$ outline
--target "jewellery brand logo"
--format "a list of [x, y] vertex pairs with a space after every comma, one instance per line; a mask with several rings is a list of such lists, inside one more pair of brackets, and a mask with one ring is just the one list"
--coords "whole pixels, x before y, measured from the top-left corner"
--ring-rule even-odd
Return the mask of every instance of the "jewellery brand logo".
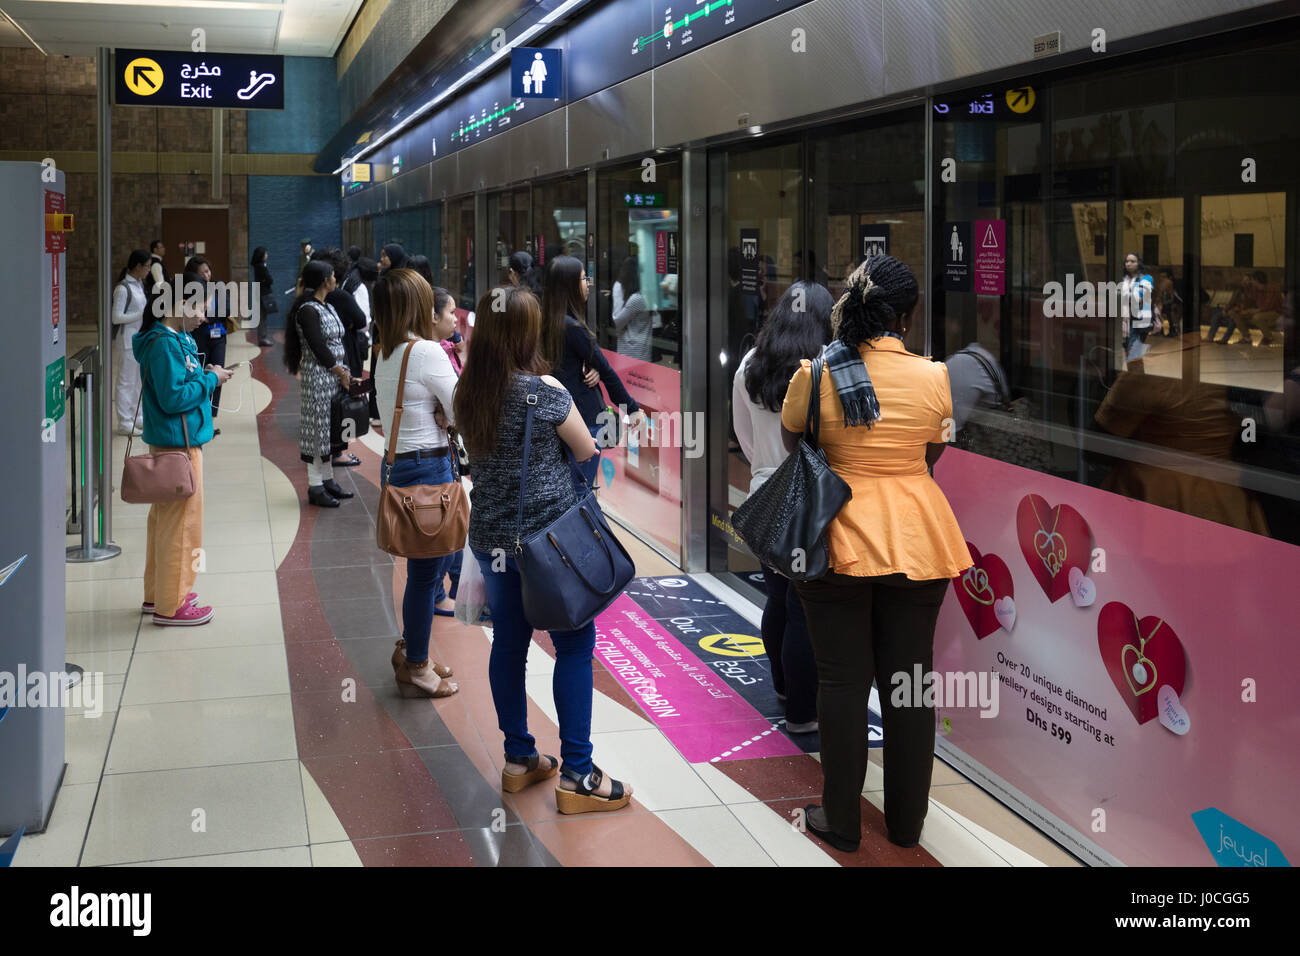
[[1272, 840], [1253, 830], [1217, 808], [1212, 807], [1191, 813], [1191, 819], [1217, 864], [1222, 867], [1289, 867], [1290, 863], [1282, 852]]

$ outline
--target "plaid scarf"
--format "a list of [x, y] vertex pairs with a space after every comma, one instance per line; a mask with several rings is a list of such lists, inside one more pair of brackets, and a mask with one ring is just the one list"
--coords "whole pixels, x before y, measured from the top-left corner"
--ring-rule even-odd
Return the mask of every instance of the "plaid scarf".
[[[830, 374], [839, 396], [844, 413], [846, 428], [864, 425], [869, 428], [882, 417], [877, 397], [865, 364], [858, 350], [850, 347], [838, 338], [824, 348], [823, 357], [825, 368]], [[902, 336], [889, 331], [889, 336], [902, 340]]]

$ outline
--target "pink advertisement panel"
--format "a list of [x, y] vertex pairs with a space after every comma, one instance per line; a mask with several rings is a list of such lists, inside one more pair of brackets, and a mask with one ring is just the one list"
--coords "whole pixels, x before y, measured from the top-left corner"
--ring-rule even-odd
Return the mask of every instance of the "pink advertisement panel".
[[[703, 433], [692, 421], [684, 421], [681, 412], [681, 374], [679, 370], [605, 350], [605, 356], [622, 380], [629, 393], [642, 407], [648, 418], [647, 441], [624, 441], [621, 446], [603, 451], [599, 480], [601, 505], [629, 524], [645, 532], [675, 555], [680, 555], [681, 507], [681, 458], [684, 445], [702, 453]], [[603, 389], [606, 402], [610, 403], [608, 392]]]
[[1294, 546], [950, 448], [934, 470], [961, 524], [976, 565], [953, 581], [935, 633], [935, 671], [988, 673], [998, 689], [996, 716], [982, 716], [976, 707], [939, 707], [939, 739], [1051, 814], [1033, 821], [1068, 844], [1100, 848], [1090, 861], [1140, 865], [1283, 865], [1300, 858], [1300, 826], [1293, 804], [1300, 773], [1300, 714], [1295, 705], [1300, 659], [1296, 620], [1300, 549]]

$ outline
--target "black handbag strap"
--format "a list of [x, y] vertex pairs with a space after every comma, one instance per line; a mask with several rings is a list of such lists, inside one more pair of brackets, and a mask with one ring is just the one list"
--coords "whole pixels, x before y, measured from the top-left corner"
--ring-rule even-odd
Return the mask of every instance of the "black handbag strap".
[[811, 436], [810, 445], [815, 451], [819, 446], [820, 400], [820, 384], [824, 362], [821, 355], [812, 360], [811, 370], [810, 393], [804, 432], [805, 438]]
[[[526, 376], [527, 387], [525, 424], [522, 452], [522, 459], [516, 527], [516, 554], [521, 553], [522, 522], [524, 511], [534, 412], [538, 399], [538, 387], [541, 379], [536, 376]], [[571, 449], [564, 445], [566, 460], [575, 478], [575, 484], [580, 486], [583, 482]]]
[[522, 520], [524, 510], [526, 485], [528, 472], [532, 429], [534, 418], [534, 410], [538, 400], [537, 387], [539, 380], [536, 376], [528, 376], [527, 383], [525, 426], [522, 453], [522, 460], [516, 524], [516, 554], [521, 553]]

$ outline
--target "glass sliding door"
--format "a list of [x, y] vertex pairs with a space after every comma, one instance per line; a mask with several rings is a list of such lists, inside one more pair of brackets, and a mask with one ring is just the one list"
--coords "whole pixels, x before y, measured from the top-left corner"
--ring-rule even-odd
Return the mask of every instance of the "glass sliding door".
[[731, 528], [731, 515], [749, 494], [751, 472], [732, 427], [732, 378], [744, 355], [750, 350], [766, 316], [792, 282], [801, 277], [811, 257], [804, 255], [804, 150], [800, 140], [776, 145], [730, 149], [709, 154], [710, 207], [722, 210], [722, 222], [710, 224], [710, 324], [720, 326], [718, 355], [710, 355], [709, 406], [709, 570], [735, 573], [761, 587], [759, 565]]
[[489, 228], [495, 230], [491, 252], [493, 256], [491, 273], [496, 283], [506, 283], [510, 255], [517, 250], [527, 250], [530, 234], [530, 190], [526, 187], [489, 194], [487, 199]]
[[443, 244], [443, 284], [455, 297], [459, 307], [472, 311], [476, 304], [475, 273], [475, 229], [474, 225], [475, 203], [473, 195], [446, 202], [446, 218], [442, 232]]
[[584, 174], [537, 184], [533, 188], [533, 215], [531, 228], [524, 246], [541, 268], [560, 254], [571, 255], [586, 263], [589, 257], [587, 246], [587, 180]]
[[[795, 267], [801, 276], [827, 286], [834, 299], [843, 293], [845, 279], [869, 253], [883, 252], [906, 262], [915, 274], [921, 291], [917, 316], [924, 315], [927, 280], [925, 273], [924, 112], [918, 109], [855, 121], [811, 134], [808, 145], [808, 188], [809, 240], [806, 253], [797, 249]], [[925, 323], [913, 320], [905, 343], [912, 352], [925, 352]]]
[[[623, 434], [619, 446], [606, 452], [600, 479], [602, 506], [677, 563], [681, 561], [681, 455], [702, 453], [702, 426], [683, 420], [681, 398], [681, 339], [678, 291], [680, 237], [681, 163], [675, 156], [656, 157], [655, 182], [643, 182], [641, 164], [602, 170], [597, 174], [597, 226], [594, 249], [586, 250], [589, 270], [594, 264], [594, 320], [599, 343], [629, 392], [648, 417], [645, 432]], [[569, 254], [582, 255], [583, 249], [572, 248]]]

